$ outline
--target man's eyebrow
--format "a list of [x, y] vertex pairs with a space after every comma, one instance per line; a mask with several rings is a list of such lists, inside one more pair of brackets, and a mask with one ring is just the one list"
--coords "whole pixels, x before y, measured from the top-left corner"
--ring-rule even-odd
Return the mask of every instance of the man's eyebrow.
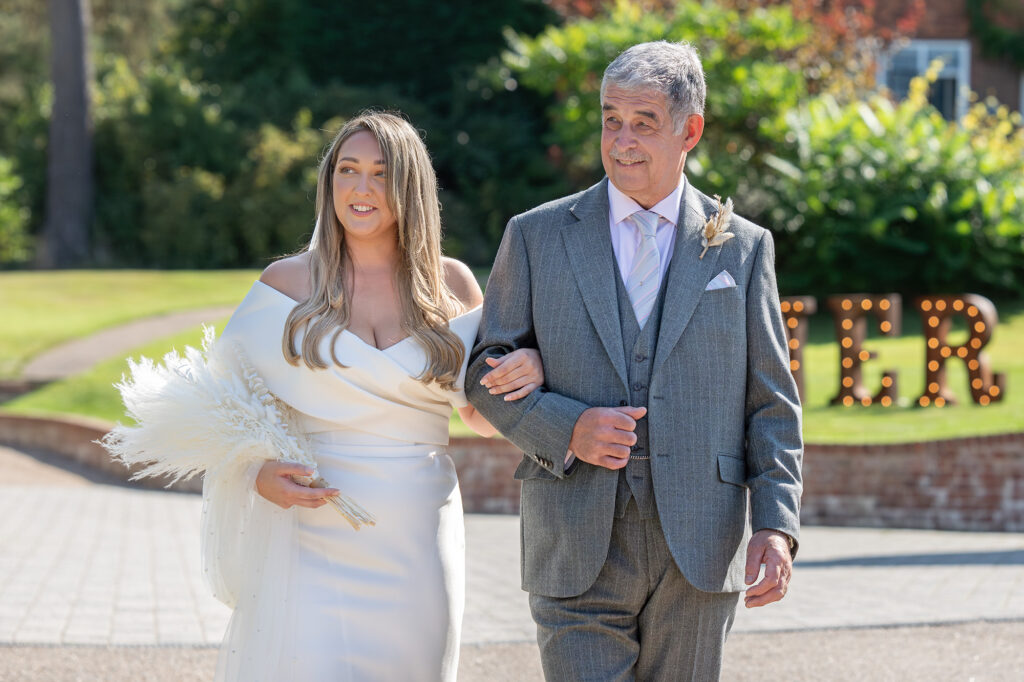
[[[656, 121], [660, 120], [656, 112], [652, 111], [645, 110], [641, 110], [636, 112], [636, 114]], [[602, 104], [602, 111], [616, 111], [617, 109], [614, 105], [608, 104]]]
[[[359, 162], [359, 159], [352, 157], [342, 157], [338, 159], [339, 163], [343, 161], [347, 161], [357, 163]], [[382, 159], [378, 159], [374, 162], [376, 166], [377, 165], [386, 165], [386, 161]]]

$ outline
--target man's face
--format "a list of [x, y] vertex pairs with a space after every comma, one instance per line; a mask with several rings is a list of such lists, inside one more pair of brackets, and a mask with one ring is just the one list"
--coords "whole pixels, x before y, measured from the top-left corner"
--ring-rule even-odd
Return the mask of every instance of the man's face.
[[676, 188], [682, 176], [687, 152], [697, 143], [703, 128], [703, 119], [698, 115], [691, 116], [680, 133], [676, 135], [665, 95], [655, 90], [628, 90], [610, 83], [606, 88], [602, 103], [603, 117], [601, 149], [603, 166], [611, 182], [620, 190], [645, 208], [650, 208], [664, 198]]

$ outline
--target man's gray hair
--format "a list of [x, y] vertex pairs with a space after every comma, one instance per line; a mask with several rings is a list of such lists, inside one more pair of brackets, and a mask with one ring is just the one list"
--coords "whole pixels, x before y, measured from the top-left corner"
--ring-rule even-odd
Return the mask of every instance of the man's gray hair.
[[603, 101], [607, 85], [612, 84], [627, 90], [653, 89], [664, 94], [673, 120], [675, 134], [681, 133], [688, 117], [693, 114], [703, 115], [706, 95], [706, 86], [702, 65], [696, 49], [687, 42], [671, 43], [664, 40], [635, 45], [622, 52], [606, 69], [602, 80], [600, 96]]

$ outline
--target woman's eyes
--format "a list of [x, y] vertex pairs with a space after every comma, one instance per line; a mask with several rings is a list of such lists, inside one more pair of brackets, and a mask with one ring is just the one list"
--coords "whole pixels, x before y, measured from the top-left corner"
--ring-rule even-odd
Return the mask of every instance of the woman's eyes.
[[[336, 172], [338, 174], [355, 174], [358, 172], [355, 168], [347, 166], [337, 167]], [[385, 170], [378, 170], [375, 174], [376, 177], [383, 179], [387, 177]]]

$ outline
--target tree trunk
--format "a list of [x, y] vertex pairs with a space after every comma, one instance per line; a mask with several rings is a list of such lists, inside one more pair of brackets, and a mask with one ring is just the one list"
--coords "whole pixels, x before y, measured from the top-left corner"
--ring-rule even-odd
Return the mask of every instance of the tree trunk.
[[52, 75], [54, 98], [49, 130], [46, 216], [37, 263], [45, 267], [70, 267], [85, 264], [89, 255], [89, 231], [93, 210], [93, 158], [91, 104], [91, 62], [88, 51], [89, 0], [48, 0], [52, 45]]

